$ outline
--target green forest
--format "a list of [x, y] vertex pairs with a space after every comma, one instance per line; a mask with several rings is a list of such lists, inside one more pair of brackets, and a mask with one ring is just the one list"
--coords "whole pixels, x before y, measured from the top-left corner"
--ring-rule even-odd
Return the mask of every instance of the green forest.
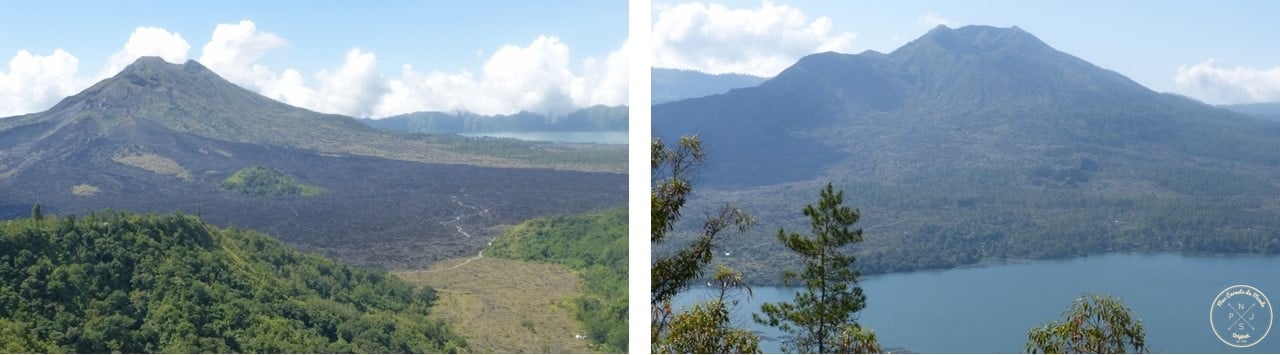
[[314, 186], [301, 183], [291, 176], [277, 170], [267, 167], [255, 165], [237, 171], [219, 184], [219, 188], [230, 191], [234, 191], [253, 196], [268, 197], [295, 196], [293, 195], [312, 196], [324, 193], [324, 189]]
[[355, 268], [314, 255], [298, 252], [258, 232], [211, 227], [193, 216], [178, 213], [164, 215], [106, 211], [61, 217], [43, 216], [37, 207], [29, 218], [0, 223], [0, 352], [154, 353], [241, 352], [266, 353], [433, 353], [466, 351], [466, 342], [429, 313], [437, 294], [429, 287], [415, 288], [384, 272]]
[[606, 345], [604, 352], [625, 352], [627, 348], [627, 273], [627, 208], [623, 206], [605, 211], [569, 216], [546, 217], [527, 221], [510, 229], [494, 242], [486, 254], [494, 257], [554, 263], [567, 266], [580, 273], [584, 281], [584, 294], [577, 302], [576, 318], [583, 322], [592, 341]]

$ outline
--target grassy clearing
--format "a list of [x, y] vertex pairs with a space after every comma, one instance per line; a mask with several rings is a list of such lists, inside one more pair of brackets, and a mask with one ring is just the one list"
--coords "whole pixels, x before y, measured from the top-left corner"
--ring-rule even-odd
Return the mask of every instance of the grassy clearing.
[[192, 180], [192, 174], [177, 162], [170, 158], [148, 152], [129, 149], [123, 149], [114, 153], [112, 157], [113, 161], [163, 175], [172, 175], [186, 181]]
[[96, 194], [100, 192], [99, 188], [91, 185], [85, 184], [80, 184], [72, 187], [71, 190], [72, 194], [78, 196], [91, 196]]
[[436, 306], [432, 308], [433, 316], [446, 320], [454, 330], [465, 338], [473, 351], [483, 353], [587, 353], [592, 351], [588, 340], [574, 338], [578, 334], [585, 334], [582, 325], [573, 318], [574, 299], [582, 295], [582, 280], [576, 273], [562, 266], [540, 263], [483, 257], [473, 260], [455, 269], [450, 268], [464, 263], [468, 258], [442, 261], [428, 271], [395, 273], [401, 278], [415, 285], [429, 285], [436, 289], [440, 298]]
[[297, 195], [306, 196], [315, 196], [326, 192], [325, 190], [316, 186], [300, 183], [292, 176], [268, 167], [254, 165], [240, 170], [230, 176], [219, 184], [219, 188], [230, 191], [236, 191], [244, 194], [263, 197], [276, 197]]

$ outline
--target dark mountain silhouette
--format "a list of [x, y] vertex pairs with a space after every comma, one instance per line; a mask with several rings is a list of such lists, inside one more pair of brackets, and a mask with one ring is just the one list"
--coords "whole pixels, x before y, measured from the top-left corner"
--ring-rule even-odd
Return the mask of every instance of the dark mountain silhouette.
[[[66, 99], [45, 112], [0, 119], [0, 219], [25, 216], [33, 203], [41, 203], [49, 213], [66, 214], [112, 207], [140, 212], [181, 210], [199, 214], [210, 223], [253, 228], [272, 235], [290, 245], [362, 265], [396, 268], [422, 267], [436, 260], [475, 254], [495, 232], [491, 226], [516, 223], [540, 215], [579, 212], [616, 205], [625, 199], [625, 175], [548, 169], [554, 167], [609, 171], [620, 159], [602, 160], [600, 154], [626, 154], [590, 147], [498, 141], [450, 136], [404, 135], [378, 131], [345, 116], [321, 114], [276, 102], [227, 82], [198, 63], [171, 64], [157, 58], [142, 58], [116, 75]], [[326, 192], [317, 196], [263, 197], [219, 189], [220, 182], [250, 165], [269, 168]], [[557, 156], [587, 157], [582, 165]]]
[[652, 79], [651, 100], [653, 104], [657, 104], [723, 93], [736, 88], [754, 87], [768, 79], [766, 78], [742, 74], [708, 74], [692, 70], [657, 68], [651, 68]]
[[[856, 55], [825, 53], [809, 55], [759, 87], [732, 90], [724, 94], [655, 106], [653, 110], [654, 134], [670, 139], [679, 134], [698, 133], [718, 153], [707, 174], [732, 178], [709, 178], [708, 183], [755, 185], [802, 179], [843, 160], [863, 167], [892, 155], [874, 153], [888, 151], [913, 157], [894, 161], [914, 165], [967, 161], [999, 151], [1015, 150], [1016, 155], [999, 154], [1006, 163], [1043, 158], [1017, 148], [1030, 145], [1152, 148], [1157, 145], [1171, 153], [1234, 159], [1260, 159], [1274, 163], [1278, 158], [1268, 153], [1245, 148], [1232, 134], [1216, 127], [1224, 125], [1251, 137], [1276, 128], [1258, 121], [1174, 95], [1156, 93], [1119, 74], [1055, 50], [1017, 27], [1007, 29], [979, 26], [952, 29], [941, 26], [887, 55], [869, 51]], [[849, 162], [851, 153], [861, 162]], [[762, 137], [774, 144], [759, 144]]]
[[1276, 122], [1280, 122], [1280, 102], [1271, 102], [1269, 103], [1260, 103], [1240, 104], [1222, 105], [1221, 107], [1232, 111], [1250, 115], [1259, 118]]
[[509, 115], [480, 115], [472, 113], [418, 112], [377, 119], [363, 119], [361, 122], [378, 129], [416, 133], [481, 133], [504, 132], [557, 132], [626, 131], [628, 127], [628, 108], [624, 106], [594, 106], [574, 111], [561, 117], [552, 117], [535, 113], [525, 112]]
[[[1063, 256], [1118, 250], [1171, 250], [1258, 253], [1280, 252], [1280, 243], [1266, 234], [1280, 231], [1280, 224], [1265, 218], [1279, 189], [1280, 126], [1180, 96], [1154, 92], [1117, 73], [1059, 51], [1019, 28], [968, 26], [956, 29], [941, 26], [887, 54], [870, 51], [858, 54], [821, 53], [807, 56], [760, 86], [653, 106], [654, 135], [670, 140], [684, 134], [699, 134], [710, 158], [697, 181], [708, 203], [724, 200], [759, 207], [760, 219], [807, 229], [796, 216], [820, 183], [833, 181], [847, 189], [855, 206], [864, 206], [865, 223], [873, 232], [863, 253], [872, 272], [953, 266], [994, 259]], [[780, 265], [772, 250], [751, 251], [768, 240], [749, 239], [727, 247], [754, 265]]]

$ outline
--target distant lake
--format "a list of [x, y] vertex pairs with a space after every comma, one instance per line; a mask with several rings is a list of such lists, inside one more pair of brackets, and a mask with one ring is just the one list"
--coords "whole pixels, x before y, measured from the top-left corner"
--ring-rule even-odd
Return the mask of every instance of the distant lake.
[[[1023, 353], [1028, 328], [1063, 318], [1062, 313], [1083, 291], [1116, 295], [1142, 319], [1150, 352], [1203, 353], [1280, 353], [1280, 322], [1276, 322], [1268, 336], [1252, 348], [1238, 349], [1227, 346], [1215, 336], [1209, 323], [1210, 304], [1219, 292], [1232, 285], [1247, 284], [1257, 288], [1272, 300], [1280, 300], [1280, 256], [1212, 256], [1112, 254], [1071, 259], [868, 276], [861, 281], [869, 304], [861, 313], [859, 323], [874, 330], [881, 345], [926, 353]], [[777, 287], [754, 287], [754, 298], [741, 302], [733, 311], [738, 326], [747, 326], [772, 339], [783, 335], [775, 329], [760, 326], [750, 320], [763, 302], [791, 301], [797, 289]], [[712, 298], [710, 288], [700, 287], [681, 294], [675, 302], [681, 308], [690, 301]], [[764, 352], [779, 352], [780, 342], [761, 340]]]
[[626, 144], [628, 139], [628, 131], [607, 131], [593, 132], [573, 131], [571, 132], [495, 132], [473, 133], [463, 133], [458, 135], [470, 137], [482, 137], [509, 138], [530, 141], [538, 141], [572, 143]]

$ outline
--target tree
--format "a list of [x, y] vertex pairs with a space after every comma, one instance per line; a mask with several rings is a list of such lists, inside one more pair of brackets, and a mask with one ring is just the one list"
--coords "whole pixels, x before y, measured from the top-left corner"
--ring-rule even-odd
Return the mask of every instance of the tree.
[[670, 330], [664, 334], [665, 339], [656, 339], [656, 343], [661, 346], [654, 350], [665, 353], [759, 353], [759, 337], [746, 328], [732, 328], [730, 317], [731, 312], [730, 307], [738, 305], [736, 300], [731, 300], [730, 295], [740, 289], [745, 289], [749, 295], [752, 291], [743, 282], [743, 274], [720, 264], [715, 277], [715, 283], [719, 290], [719, 298], [696, 303], [686, 310], [675, 315], [670, 322]]
[[804, 270], [800, 273], [790, 270], [784, 272], [783, 283], [789, 285], [799, 280], [804, 280], [805, 290], [796, 293], [794, 302], [767, 303], [761, 306], [763, 317], [759, 314], [752, 315], [757, 322], [778, 328], [796, 336], [783, 344], [784, 351], [816, 352], [821, 353], [876, 349], [879, 345], [874, 343], [874, 334], [865, 334], [856, 320], [856, 313], [865, 307], [866, 298], [858, 284], [860, 273], [853, 269], [854, 258], [840, 251], [844, 246], [862, 241], [862, 231], [849, 228], [859, 220], [859, 211], [843, 205], [843, 191], [836, 192], [830, 182], [820, 193], [820, 200], [817, 206], [809, 205], [804, 208], [804, 215], [810, 218], [813, 237], [807, 237], [780, 229], [776, 238], [789, 249], [799, 254], [804, 262]]
[[1052, 321], [1041, 326], [1029, 329], [1026, 350], [1030, 353], [1141, 353], [1146, 351], [1144, 328], [1140, 319], [1134, 319], [1131, 310], [1126, 307], [1120, 299], [1109, 295], [1086, 294], [1075, 300], [1064, 313], [1066, 320], [1060, 322]]
[[39, 221], [43, 219], [43, 214], [41, 205], [37, 203], [38, 204], [34, 204], [31, 213], [31, 218], [35, 220]]
[[[731, 228], [742, 234], [756, 223], [749, 214], [727, 204], [720, 208], [718, 214], [707, 218], [700, 233], [690, 245], [670, 255], [658, 257], [651, 266], [651, 327], [652, 351], [657, 352], [677, 352], [694, 351], [688, 346], [701, 339], [714, 341], [698, 343], [697, 348], [709, 352], [729, 352], [758, 351], [758, 337], [740, 337], [729, 325], [729, 317], [722, 298], [709, 304], [694, 307], [678, 314], [672, 310], [671, 298], [689, 287], [690, 282], [702, 275], [704, 267], [712, 261], [716, 238], [726, 229]], [[683, 136], [676, 147], [669, 148], [658, 138], [651, 142], [651, 167], [654, 184], [651, 191], [651, 244], [655, 247], [666, 242], [681, 214], [681, 210], [692, 191], [692, 184], [688, 177], [706, 159], [697, 136]], [[723, 334], [735, 336], [730, 339], [696, 338], [700, 334]]]

